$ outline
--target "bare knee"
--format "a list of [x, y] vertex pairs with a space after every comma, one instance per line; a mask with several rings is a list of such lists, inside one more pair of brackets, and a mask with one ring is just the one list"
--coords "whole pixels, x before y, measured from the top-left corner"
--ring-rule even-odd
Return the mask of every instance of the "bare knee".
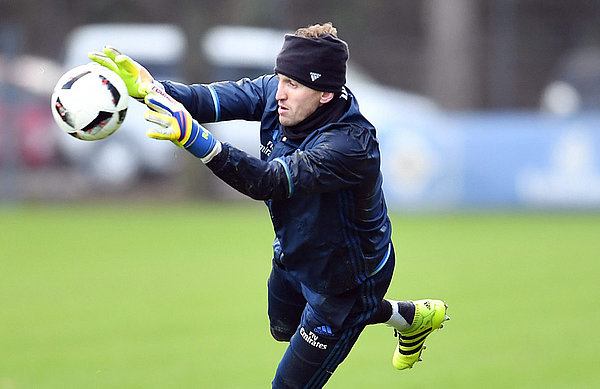
[[270, 326], [270, 331], [272, 336], [276, 341], [283, 342], [289, 342], [291, 338], [295, 332], [295, 328], [294, 330], [286, 329], [279, 327]]

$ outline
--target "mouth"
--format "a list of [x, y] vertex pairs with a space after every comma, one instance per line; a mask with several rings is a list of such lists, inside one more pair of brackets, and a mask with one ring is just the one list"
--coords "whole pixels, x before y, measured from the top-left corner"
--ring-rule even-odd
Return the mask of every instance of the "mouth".
[[278, 114], [280, 114], [280, 115], [288, 111], [289, 109], [281, 105], [279, 105], [278, 108]]

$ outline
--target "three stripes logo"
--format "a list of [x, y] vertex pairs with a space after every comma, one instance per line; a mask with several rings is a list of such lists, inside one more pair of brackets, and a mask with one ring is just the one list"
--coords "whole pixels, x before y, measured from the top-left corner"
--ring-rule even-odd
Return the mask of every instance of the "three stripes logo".
[[322, 76], [322, 74], [315, 72], [310, 72], [310, 77], [312, 82], [314, 82]]
[[325, 335], [332, 336], [334, 335], [330, 327], [325, 325], [322, 325], [324, 326], [317, 327], [313, 329], [313, 332], [321, 335]]

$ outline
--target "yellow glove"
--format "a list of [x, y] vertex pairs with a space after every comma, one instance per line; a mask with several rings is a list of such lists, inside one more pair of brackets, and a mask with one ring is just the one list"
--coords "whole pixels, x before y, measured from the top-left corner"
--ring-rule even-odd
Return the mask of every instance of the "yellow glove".
[[160, 140], [169, 140], [178, 146], [184, 148], [194, 155], [200, 158], [206, 163], [215, 155], [221, 151], [221, 143], [215, 139], [210, 132], [203, 127], [194, 119], [191, 116], [182, 104], [177, 101], [160, 88], [152, 84], [147, 91], [145, 99], [146, 104], [150, 109], [145, 112], [144, 118], [151, 123], [160, 125], [158, 127], [150, 130], [146, 133], [149, 137]]
[[111, 46], [105, 46], [102, 52], [95, 51], [88, 54], [90, 59], [110, 69], [119, 75], [126, 85], [130, 96], [142, 102], [147, 93], [147, 84], [152, 84], [154, 80], [150, 73], [142, 66], [129, 57], [123, 54], [117, 49]]

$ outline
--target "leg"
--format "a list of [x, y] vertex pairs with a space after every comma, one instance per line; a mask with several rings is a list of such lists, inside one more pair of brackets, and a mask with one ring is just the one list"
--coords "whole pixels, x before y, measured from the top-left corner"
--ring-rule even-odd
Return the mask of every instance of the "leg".
[[291, 339], [290, 344], [279, 365], [273, 383], [273, 388], [281, 389], [298, 388], [321, 388], [328, 380], [339, 365], [345, 359], [369, 320], [377, 308], [390, 283], [394, 265], [392, 260], [380, 273], [368, 280], [358, 288], [340, 296], [319, 296], [304, 289], [304, 295], [308, 302], [304, 310], [300, 324]]
[[367, 324], [375, 324], [384, 323], [394, 328], [395, 334], [399, 339], [398, 346], [396, 347], [393, 359], [393, 364], [397, 369], [401, 370], [412, 367], [416, 361], [421, 361], [421, 352], [425, 347], [424, 342], [427, 336], [435, 330], [443, 327], [443, 321], [451, 319], [446, 314], [447, 307], [445, 303], [439, 300], [397, 301], [393, 300], [382, 299], [376, 312]]
[[407, 328], [412, 324], [415, 314], [415, 304], [411, 301], [399, 301], [384, 299], [382, 299], [377, 310], [373, 316], [369, 321], [368, 324], [377, 324], [384, 323], [392, 326], [397, 329]]
[[443, 327], [443, 322], [450, 319], [446, 314], [447, 306], [443, 301], [437, 300], [399, 301], [385, 299], [381, 298], [375, 311], [366, 324], [373, 324], [384, 323], [394, 328], [398, 341], [393, 358], [393, 365], [398, 369], [412, 368], [415, 362], [420, 361], [421, 352], [425, 347], [424, 343], [427, 336], [435, 330]]
[[422, 351], [425, 347], [424, 343], [426, 338], [435, 330], [443, 327], [443, 322], [450, 319], [446, 314], [447, 306], [442, 300], [436, 300], [426, 299], [414, 301], [415, 313], [411, 325], [407, 328], [395, 329], [395, 334], [398, 338], [399, 342], [393, 357], [393, 366], [400, 370], [413, 367], [414, 363], [422, 360], [421, 355]]
[[346, 357], [364, 328], [364, 325], [345, 329], [338, 330], [327, 325], [316, 319], [313, 310], [307, 306], [300, 325], [292, 337], [289, 345], [278, 367], [272, 384], [275, 389], [309, 388], [314, 389], [323, 387], [338, 366]]
[[302, 313], [306, 305], [306, 301], [301, 292], [300, 285], [294, 280], [289, 277], [286, 272], [282, 269], [274, 262], [273, 266], [268, 282], [268, 313], [270, 324], [270, 330], [272, 335], [275, 340], [289, 342], [292, 336], [296, 331], [300, 323]]

